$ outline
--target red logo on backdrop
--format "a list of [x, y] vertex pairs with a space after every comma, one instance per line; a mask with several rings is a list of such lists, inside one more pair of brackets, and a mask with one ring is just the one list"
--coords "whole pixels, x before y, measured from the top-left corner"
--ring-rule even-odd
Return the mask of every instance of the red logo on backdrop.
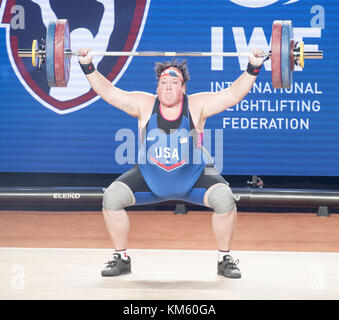
[[[32, 59], [18, 57], [18, 49], [31, 49], [33, 40], [37, 39], [39, 44], [43, 43], [42, 39], [46, 39], [46, 33], [49, 21], [59, 19], [67, 19], [70, 27], [70, 37], [71, 47], [73, 51], [83, 47], [90, 48], [94, 51], [136, 51], [147, 16], [150, 0], [126, 0], [122, 1], [110, 0], [88, 0], [84, 2], [77, 0], [9, 0], [1, 7], [4, 7], [1, 26], [6, 28], [7, 49], [14, 71], [23, 85], [33, 97], [46, 107], [58, 113], [69, 113], [85, 107], [99, 98], [91, 88], [78, 63], [77, 57], [73, 56], [71, 62], [69, 81], [67, 87], [49, 87], [46, 75], [46, 65], [42, 65], [40, 73], [32, 65]], [[92, 59], [95, 66], [110, 82], [116, 83], [125, 71], [132, 58], [128, 57], [113, 57], [97, 56]], [[20, 10], [24, 10], [24, 20], [23, 27], [12, 23], [15, 15]]]

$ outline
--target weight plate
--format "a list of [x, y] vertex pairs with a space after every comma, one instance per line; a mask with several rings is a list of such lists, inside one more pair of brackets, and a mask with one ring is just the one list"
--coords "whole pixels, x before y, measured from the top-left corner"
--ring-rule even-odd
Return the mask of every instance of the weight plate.
[[281, 43], [282, 25], [282, 21], [280, 20], [275, 20], [273, 23], [272, 30], [271, 51], [271, 70], [272, 84], [274, 88], [282, 88], [281, 71]]
[[302, 40], [300, 43], [299, 61], [299, 64], [301, 69], [305, 68], [304, 67], [304, 44]]
[[290, 88], [292, 84], [292, 75], [293, 73], [291, 69], [290, 53], [291, 49], [291, 38], [293, 38], [293, 29], [291, 21], [287, 20], [283, 22], [282, 26], [281, 41], [281, 69], [282, 87], [285, 88]]
[[32, 63], [33, 67], [36, 67], [38, 62], [38, 60], [36, 56], [36, 51], [38, 48], [38, 44], [37, 40], [34, 39], [32, 43]]
[[50, 21], [46, 32], [46, 72], [48, 85], [51, 87], [55, 87], [56, 85], [54, 69], [54, 45], [55, 33], [56, 21]]
[[70, 58], [65, 56], [65, 50], [70, 49], [70, 36], [69, 25], [68, 20], [64, 19], [59, 19], [56, 23], [55, 31], [54, 48], [54, 69], [56, 85], [58, 87], [66, 87], [69, 79], [70, 69]]
[[295, 45], [294, 40], [290, 40], [290, 70], [293, 71], [294, 71], [295, 64], [294, 49]]

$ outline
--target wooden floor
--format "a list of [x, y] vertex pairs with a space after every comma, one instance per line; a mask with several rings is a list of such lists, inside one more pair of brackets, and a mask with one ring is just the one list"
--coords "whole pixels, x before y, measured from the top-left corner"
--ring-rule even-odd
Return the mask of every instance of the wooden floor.
[[43, 299], [70, 299], [151, 300], [155, 299], [166, 300], [172, 299], [179, 300], [226, 300], [317, 299], [339, 300], [339, 215], [333, 214], [326, 218], [309, 213], [239, 213], [234, 239], [232, 255], [238, 260], [243, 278], [232, 280], [216, 275], [216, 246], [211, 227], [211, 212], [190, 212], [186, 215], [175, 215], [169, 211], [157, 211], [153, 212], [129, 211], [131, 226], [129, 241], [129, 251], [133, 261], [132, 274], [114, 278], [104, 278], [99, 274], [105, 263], [112, 255], [112, 246], [100, 212], [56, 212], [0, 211], [0, 300]]
[[[261, 213], [239, 212], [232, 248], [234, 250], [281, 251], [339, 252], [339, 214], [333, 214], [328, 217], [317, 217], [315, 213]], [[101, 212], [41, 212], [19, 211], [0, 211], [0, 247], [15, 247], [90, 248], [113, 248], [106, 230]], [[216, 246], [211, 225], [211, 212], [192, 211], [185, 215], [176, 215], [171, 211], [156, 211], [152, 212], [140, 211], [129, 211], [130, 222], [129, 248], [140, 249], [186, 249], [215, 250]]]

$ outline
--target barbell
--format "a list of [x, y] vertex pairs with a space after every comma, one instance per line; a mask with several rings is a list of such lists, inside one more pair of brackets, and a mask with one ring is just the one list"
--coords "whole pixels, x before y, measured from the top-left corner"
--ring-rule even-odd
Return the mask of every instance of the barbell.
[[[51, 87], [66, 87], [69, 80], [70, 72], [70, 60], [72, 56], [78, 56], [78, 52], [71, 49], [70, 32], [69, 23], [67, 19], [58, 19], [49, 23], [46, 33], [46, 38], [40, 46], [37, 40], [33, 40], [31, 49], [18, 49], [18, 56], [24, 58], [30, 57], [32, 60], [32, 65], [40, 71], [43, 64], [46, 64], [46, 72], [48, 85]], [[299, 43], [293, 39], [293, 29], [291, 20], [274, 20], [272, 28], [272, 33], [271, 50], [267, 53], [265, 53], [261, 56], [267, 59], [271, 59], [271, 74], [273, 87], [277, 89], [284, 88], [290, 88], [293, 80], [292, 77], [295, 66], [299, 66], [303, 68], [305, 59], [323, 59], [323, 51], [304, 51], [304, 44], [301, 40]], [[234, 52], [172, 52], [150, 51], [135, 52], [117, 51], [104, 52], [94, 51], [90, 51], [91, 56], [158, 56], [175, 57], [179, 56], [196, 57], [211, 57], [215, 56], [230, 57], [248, 56], [252, 53]]]

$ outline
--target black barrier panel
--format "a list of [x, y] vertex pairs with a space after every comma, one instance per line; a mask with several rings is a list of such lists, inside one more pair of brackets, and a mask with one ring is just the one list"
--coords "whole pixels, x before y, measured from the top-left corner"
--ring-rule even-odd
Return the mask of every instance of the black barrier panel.
[[[101, 208], [102, 198], [105, 188], [0, 188], [0, 210], [12, 206], [17, 207], [27, 207], [37, 206], [41, 209], [45, 207], [60, 207], [71, 210], [77, 207], [94, 207]], [[293, 207], [316, 208], [324, 207], [339, 208], [339, 191], [327, 190], [320, 190], [300, 189], [290, 190], [286, 189], [240, 188], [233, 188], [233, 192], [237, 200], [237, 206], [258, 207]], [[175, 205], [176, 201], [167, 201], [163, 204], [171, 205]]]

